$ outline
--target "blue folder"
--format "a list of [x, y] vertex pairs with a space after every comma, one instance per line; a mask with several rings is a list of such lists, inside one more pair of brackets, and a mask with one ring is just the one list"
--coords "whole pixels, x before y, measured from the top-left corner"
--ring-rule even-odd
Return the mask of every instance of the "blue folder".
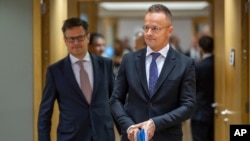
[[148, 141], [147, 138], [147, 134], [145, 130], [143, 129], [141, 129], [137, 135], [137, 141]]

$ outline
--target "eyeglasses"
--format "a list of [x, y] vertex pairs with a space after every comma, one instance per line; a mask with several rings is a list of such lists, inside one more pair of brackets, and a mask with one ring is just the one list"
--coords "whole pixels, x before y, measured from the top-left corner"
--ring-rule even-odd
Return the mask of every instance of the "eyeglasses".
[[144, 31], [144, 32], [148, 32], [150, 28], [152, 32], [156, 33], [160, 32], [163, 28], [169, 28], [171, 25], [163, 27], [152, 26], [154, 27], [144, 26], [142, 27]]
[[71, 37], [65, 37], [66, 40], [70, 43], [74, 43], [76, 39], [77, 42], [81, 42], [84, 41], [84, 40], [86, 36], [87, 35], [79, 35], [81, 36]]

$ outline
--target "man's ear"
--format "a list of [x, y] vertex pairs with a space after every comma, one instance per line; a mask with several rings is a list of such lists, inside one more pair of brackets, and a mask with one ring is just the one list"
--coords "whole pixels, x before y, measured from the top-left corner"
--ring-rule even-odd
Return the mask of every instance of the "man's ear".
[[172, 26], [171, 25], [168, 29], [169, 35], [173, 35], [172, 34], [174, 30], [174, 27]]
[[90, 33], [87, 33], [87, 37], [89, 41], [90, 38]]
[[85, 41], [87, 38], [87, 44], [89, 44], [90, 40], [90, 33], [87, 33], [86, 37], [85, 35]]
[[66, 41], [67, 42], [65, 37], [63, 37], [64, 42], [66, 45]]

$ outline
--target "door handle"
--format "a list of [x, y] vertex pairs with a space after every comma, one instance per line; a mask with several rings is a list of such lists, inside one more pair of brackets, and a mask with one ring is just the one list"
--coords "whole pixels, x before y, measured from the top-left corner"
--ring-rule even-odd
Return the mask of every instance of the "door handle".
[[221, 111], [221, 115], [226, 115], [224, 116], [229, 115], [235, 113], [231, 111], [228, 110], [228, 109], [224, 109], [226, 110]]
[[214, 109], [214, 115], [218, 115], [218, 109], [217, 111], [218, 104], [219, 103], [215, 102], [211, 104], [211, 107], [215, 108]]
[[210, 105], [214, 108], [215, 108], [219, 105], [217, 104], [219, 103], [215, 102]]
[[230, 120], [228, 118], [224, 118], [224, 122], [226, 123]]

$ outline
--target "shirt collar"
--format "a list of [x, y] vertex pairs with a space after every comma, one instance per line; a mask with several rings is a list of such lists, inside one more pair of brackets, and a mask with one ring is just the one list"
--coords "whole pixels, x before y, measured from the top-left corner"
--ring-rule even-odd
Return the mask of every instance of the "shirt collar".
[[77, 58], [71, 54], [69, 54], [70, 59], [72, 64], [73, 64], [80, 60], [89, 61], [91, 61], [90, 56], [91, 55], [87, 52], [83, 59], [79, 59]]
[[[157, 52], [159, 53], [166, 58], [167, 56], [167, 54], [169, 50], [169, 44], [168, 44], [160, 50]], [[146, 57], [150, 55], [152, 53], [156, 51], [154, 51], [148, 46], [147, 45], [147, 50]]]
[[203, 59], [207, 58], [213, 55], [211, 54], [213, 53], [205, 53], [202, 58]]

